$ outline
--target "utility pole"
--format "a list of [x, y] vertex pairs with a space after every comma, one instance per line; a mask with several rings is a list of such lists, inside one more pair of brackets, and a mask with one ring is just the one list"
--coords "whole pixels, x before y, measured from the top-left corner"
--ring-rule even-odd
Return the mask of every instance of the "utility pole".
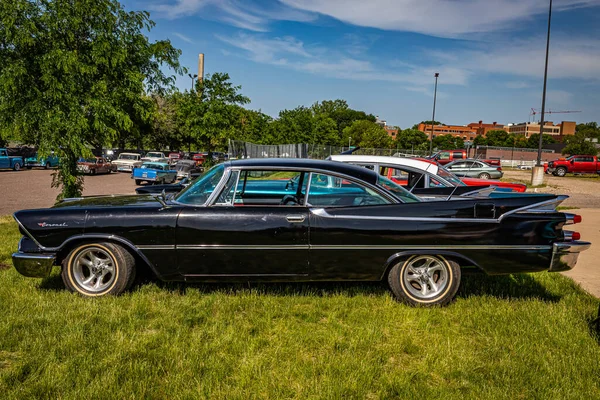
[[541, 116], [537, 160], [536, 166], [532, 170], [532, 186], [537, 186], [543, 183], [544, 174], [541, 159], [543, 140], [543, 135], [545, 120], [545, 104], [546, 100], [547, 78], [549, 54], [549, 47], [551, 27], [552, 0], [549, 3], [548, 25], [546, 47], [543, 88]]
[[439, 75], [440, 74], [436, 72], [434, 75], [435, 79], [434, 95], [433, 110], [432, 120], [431, 124], [430, 143], [430, 148], [429, 155], [432, 156], [432, 151], [433, 147], [432, 144], [434, 128], [435, 118], [436, 101], [437, 89], [437, 84]]
[[198, 76], [198, 81], [200, 84], [203, 80], [204, 72], [204, 53], [200, 53], [198, 57], [198, 71], [197, 78]]

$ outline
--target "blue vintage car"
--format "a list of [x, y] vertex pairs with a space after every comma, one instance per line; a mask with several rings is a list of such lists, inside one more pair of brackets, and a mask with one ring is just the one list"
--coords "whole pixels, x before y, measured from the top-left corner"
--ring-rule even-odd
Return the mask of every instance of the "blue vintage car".
[[158, 184], [172, 183], [176, 181], [177, 174], [177, 170], [171, 170], [169, 164], [165, 163], [151, 162], [142, 163], [142, 166], [138, 168], [134, 168], [132, 172], [132, 177], [135, 181], [136, 185], [141, 185], [143, 181], [151, 183]]
[[29, 169], [36, 167], [42, 167], [46, 169], [50, 168], [54, 168], [59, 165], [59, 161], [58, 157], [53, 154], [46, 157], [41, 157], [37, 154], [32, 157], [27, 157], [25, 160], [25, 166]]

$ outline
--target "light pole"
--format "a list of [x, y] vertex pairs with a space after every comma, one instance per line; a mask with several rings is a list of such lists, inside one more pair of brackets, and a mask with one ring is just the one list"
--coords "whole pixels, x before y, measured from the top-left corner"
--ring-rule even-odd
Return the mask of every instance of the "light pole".
[[189, 78], [190, 77], [191, 81], [191, 85], [192, 91], [194, 87], [194, 83], [195, 79], [199, 76], [196, 74], [188, 74]]
[[541, 162], [541, 158], [543, 139], [543, 133], [545, 121], [545, 105], [546, 99], [547, 77], [548, 70], [549, 48], [551, 25], [552, 4], [552, 0], [550, 0], [549, 5], [548, 24], [546, 48], [545, 60], [543, 89], [541, 115], [537, 160], [536, 166], [532, 170], [532, 185], [537, 186], [543, 183], [544, 171]]
[[351, 142], [351, 137], [349, 137], [349, 146], [348, 146], [350, 150]]
[[436, 99], [437, 91], [437, 84], [439, 75], [440, 74], [436, 72], [434, 75], [435, 79], [434, 95], [433, 110], [432, 120], [431, 124], [430, 143], [430, 157], [432, 154], [432, 144], [434, 128], [435, 118]]

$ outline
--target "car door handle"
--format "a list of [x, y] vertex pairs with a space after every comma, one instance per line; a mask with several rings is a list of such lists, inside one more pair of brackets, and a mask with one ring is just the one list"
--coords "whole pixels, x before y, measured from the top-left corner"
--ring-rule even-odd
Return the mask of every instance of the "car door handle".
[[305, 216], [303, 215], [288, 215], [286, 218], [288, 222], [293, 223], [301, 223], [305, 221]]

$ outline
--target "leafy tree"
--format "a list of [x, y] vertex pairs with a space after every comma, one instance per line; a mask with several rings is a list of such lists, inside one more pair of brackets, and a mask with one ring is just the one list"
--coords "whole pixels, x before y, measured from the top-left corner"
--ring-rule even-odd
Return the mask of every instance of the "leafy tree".
[[187, 146], [191, 151], [192, 144], [206, 151], [225, 148], [229, 138], [234, 138], [235, 132], [233, 128], [239, 121], [238, 105], [249, 103], [249, 98], [239, 93], [241, 86], [233, 86], [227, 73], [214, 73], [205, 77], [201, 83], [195, 85], [194, 89], [183, 93], [178, 100], [177, 117], [178, 125]]
[[[539, 134], [533, 134], [528, 138], [527, 143], [527, 147], [532, 148], [538, 148], [539, 144]], [[543, 145], [556, 143], [556, 141], [552, 136], [552, 135], [547, 134], [543, 134], [542, 139], [542, 143]]]
[[300, 106], [292, 110], [284, 110], [280, 111], [279, 116], [272, 124], [272, 129], [276, 144], [293, 143], [321, 144], [326, 145], [337, 145], [339, 142], [339, 135], [335, 121], [325, 113], [315, 114], [313, 108]]
[[488, 141], [486, 137], [482, 135], [477, 135], [473, 141], [473, 145], [476, 146], [486, 146], [488, 145]]
[[324, 114], [334, 121], [340, 137], [341, 138], [344, 129], [352, 124], [355, 120], [367, 120], [375, 122], [376, 117], [371, 114], [368, 114], [362, 111], [351, 109], [345, 100], [338, 99], [336, 100], [325, 100], [320, 103], [318, 102], [314, 103], [312, 107], [313, 113], [316, 115]]
[[147, 12], [126, 12], [117, 0], [13, 0], [0, 2], [0, 127], [19, 133], [20, 140], [39, 143], [41, 154], [53, 151], [62, 159], [53, 184], [62, 188], [61, 196], [72, 197], [80, 195], [84, 181], [77, 173], [77, 159], [82, 155], [89, 155], [89, 147], [111, 142], [134, 132], [134, 121], [151, 117], [151, 103], [143, 96], [145, 92], [161, 92], [172, 85], [174, 79], [163, 72], [164, 65], [182, 73], [178, 60], [180, 52], [167, 41], [150, 42], [143, 32], [151, 29], [154, 25]]
[[491, 130], [486, 133], [486, 137], [487, 145], [490, 146], [513, 147], [515, 140], [515, 136], [510, 134], [504, 130]]
[[565, 140], [566, 146], [562, 149], [562, 154], [577, 155], [577, 154], [584, 155], [598, 155], [598, 148], [592, 143], [590, 139], [585, 132], [576, 132], [575, 135], [565, 137], [564, 142]]
[[576, 132], [585, 135], [585, 137], [590, 138], [600, 139], [600, 127], [599, 127], [597, 122], [587, 122], [589, 123], [585, 123], [577, 124], [576, 128]]
[[396, 148], [403, 149], [424, 149], [424, 145], [428, 145], [428, 136], [423, 132], [416, 129], [407, 129], [399, 131], [396, 137]]
[[353, 122], [351, 126], [345, 128], [343, 134], [343, 143], [348, 143], [350, 139], [352, 143], [356, 144], [359, 146], [365, 148], [392, 148], [392, 141], [384, 128], [373, 122], [368, 120], [359, 120]]
[[446, 150], [460, 149], [464, 148], [464, 141], [459, 137], [449, 134], [445, 135], [440, 135], [436, 136], [433, 140], [433, 147]]

